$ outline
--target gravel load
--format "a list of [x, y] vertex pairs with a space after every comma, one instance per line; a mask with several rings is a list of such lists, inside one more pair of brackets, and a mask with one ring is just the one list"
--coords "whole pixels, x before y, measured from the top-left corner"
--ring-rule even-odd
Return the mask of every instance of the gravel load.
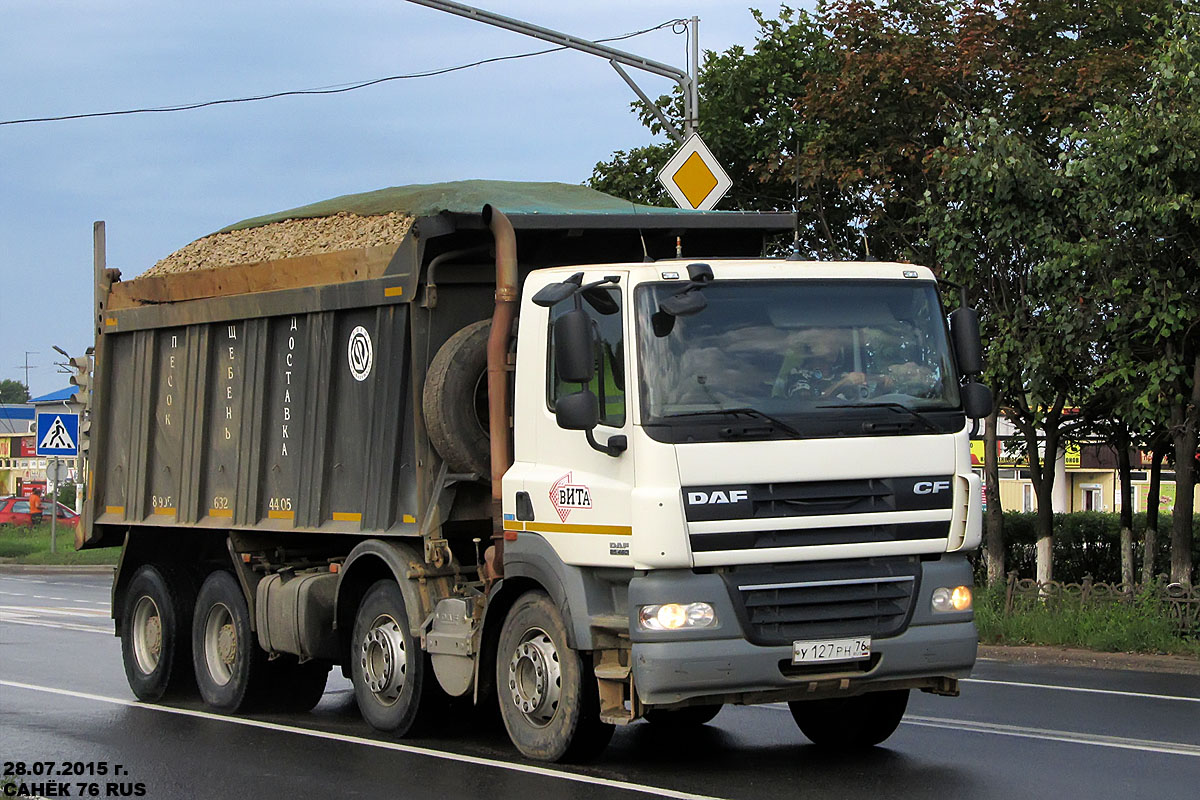
[[159, 261], [139, 277], [151, 277], [275, 260], [285, 258], [399, 243], [407, 235], [413, 222], [412, 216], [396, 212], [378, 215], [362, 216], [342, 212], [330, 216], [288, 220], [245, 229], [213, 234], [195, 241]]

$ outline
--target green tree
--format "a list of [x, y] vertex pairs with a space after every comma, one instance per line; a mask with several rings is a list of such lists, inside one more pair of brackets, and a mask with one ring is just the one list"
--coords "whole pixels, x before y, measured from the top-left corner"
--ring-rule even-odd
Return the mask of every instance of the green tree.
[[28, 401], [30, 396], [27, 385], [15, 380], [0, 380], [0, 403], [24, 403]]
[[1126, 389], [1131, 404], [1149, 417], [1164, 420], [1173, 446], [1176, 477], [1176, 499], [1172, 522], [1170, 576], [1173, 581], [1191, 583], [1191, 546], [1200, 406], [1200, 196], [1200, 157], [1195, 148], [1200, 139], [1200, 12], [1186, 8], [1173, 15], [1172, 26], [1148, 70], [1152, 81], [1127, 104], [1103, 106], [1076, 132], [1081, 156], [1071, 166], [1080, 179], [1083, 200], [1096, 225], [1073, 249], [1098, 277], [1112, 286], [1113, 312], [1106, 320], [1107, 339], [1121, 343], [1099, 383]]

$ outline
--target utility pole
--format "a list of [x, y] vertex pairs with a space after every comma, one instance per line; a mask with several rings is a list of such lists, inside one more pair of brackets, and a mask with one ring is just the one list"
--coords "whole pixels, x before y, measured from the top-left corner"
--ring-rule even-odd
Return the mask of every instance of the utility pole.
[[37, 368], [37, 365], [29, 365], [29, 355], [38, 355], [38, 351], [24, 351], [25, 362], [23, 367], [19, 365], [15, 369], [23, 369], [25, 372], [25, 384], [27, 392], [31, 394], [29, 376], [29, 370]]
[[[693, 16], [688, 23], [691, 27], [691, 56], [693, 73], [601, 44], [540, 26], [449, 0], [407, 0], [414, 3], [519, 33], [606, 59], [656, 117], [672, 137], [681, 144], [695, 132], [698, 124], [698, 92], [696, 87], [698, 72], [698, 18]], [[662, 111], [634, 82], [622, 65], [631, 67], [672, 79], [681, 87], [684, 104], [684, 128], [681, 132], [670, 122]]]

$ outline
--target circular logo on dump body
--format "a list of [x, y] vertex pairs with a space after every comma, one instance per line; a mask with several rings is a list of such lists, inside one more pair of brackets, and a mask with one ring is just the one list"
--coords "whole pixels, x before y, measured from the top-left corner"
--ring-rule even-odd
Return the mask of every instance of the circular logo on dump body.
[[370, 373], [373, 361], [373, 351], [371, 339], [366, 329], [358, 325], [350, 334], [348, 346], [348, 365], [353, 376], [358, 382], [366, 379]]

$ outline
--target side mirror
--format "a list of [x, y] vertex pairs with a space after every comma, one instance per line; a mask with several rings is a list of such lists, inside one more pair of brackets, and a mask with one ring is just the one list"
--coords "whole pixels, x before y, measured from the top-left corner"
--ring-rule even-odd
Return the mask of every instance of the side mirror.
[[593, 378], [595, 371], [595, 346], [591, 320], [583, 310], [575, 309], [565, 313], [554, 322], [555, 363], [559, 379], [564, 382], [587, 383]]
[[597, 426], [599, 419], [599, 405], [596, 395], [589, 390], [584, 390], [557, 398], [555, 410], [558, 427], [568, 430], [590, 431]]
[[980, 374], [983, 370], [983, 357], [978, 315], [975, 309], [967, 307], [960, 307], [950, 314], [951, 335], [960, 371], [965, 375]]
[[694, 291], [686, 291], [661, 300], [660, 309], [664, 312], [675, 317], [692, 315], [698, 313], [707, 307], [707, 300], [702, 292]]
[[993, 409], [993, 396], [990, 388], [981, 383], [972, 381], [960, 387], [960, 391], [966, 416], [972, 419], [981, 419], [990, 415]]

